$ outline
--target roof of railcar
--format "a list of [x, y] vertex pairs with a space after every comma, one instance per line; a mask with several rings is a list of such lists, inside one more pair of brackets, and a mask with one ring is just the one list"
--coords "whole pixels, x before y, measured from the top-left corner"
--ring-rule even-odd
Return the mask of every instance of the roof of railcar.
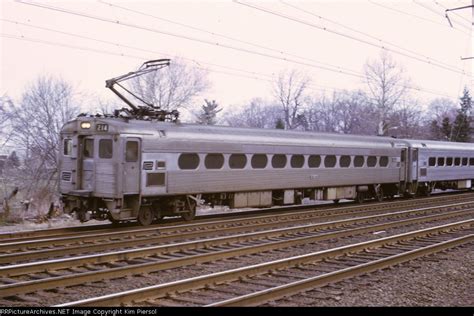
[[96, 123], [105, 123], [112, 127], [110, 131], [126, 134], [144, 134], [152, 137], [158, 134], [160, 130], [166, 131], [166, 139], [183, 139], [190, 140], [247, 143], [274, 143], [282, 144], [286, 143], [296, 145], [311, 145], [338, 146], [384, 148], [403, 147], [407, 145], [404, 140], [387, 137], [367, 136], [301, 131], [273, 129], [250, 128], [246, 128], [223, 126], [215, 126], [192, 124], [187, 124], [138, 120], [128, 120], [113, 118], [81, 117], [69, 122], [69, 132], [75, 122], [88, 121], [93, 121]]
[[404, 141], [406, 141], [411, 147], [420, 148], [426, 148], [440, 150], [461, 150], [474, 151], [474, 143], [449, 142], [443, 141], [421, 140], [414, 140], [408, 139]]
[[443, 150], [465, 150], [474, 151], [474, 144], [464, 143], [432, 141], [428, 140], [420, 140], [400, 139], [388, 137], [354, 135], [275, 129], [247, 128], [223, 126], [215, 126], [151, 121], [130, 119], [94, 117], [79, 117], [67, 123], [63, 129], [69, 124], [69, 131], [76, 122], [87, 121], [93, 121], [96, 123], [105, 123], [110, 125], [116, 133], [133, 134], [147, 134], [152, 137], [158, 134], [160, 130], [164, 130], [166, 134], [166, 139], [185, 139], [190, 140], [250, 143], [260, 142], [261, 143], [287, 143], [304, 145], [309, 143], [327, 146], [371, 147], [382, 148], [405, 147], [425, 148]]

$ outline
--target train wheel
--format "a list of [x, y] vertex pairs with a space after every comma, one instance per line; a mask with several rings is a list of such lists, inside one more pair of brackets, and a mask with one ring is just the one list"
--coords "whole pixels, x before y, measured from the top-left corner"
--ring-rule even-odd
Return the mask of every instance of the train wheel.
[[140, 224], [144, 226], [148, 226], [149, 225], [153, 222], [154, 216], [153, 212], [150, 207], [146, 207], [142, 206], [139, 211], [137, 219]]
[[86, 222], [88, 221], [86, 213], [86, 211], [82, 209], [78, 209], [76, 210], [77, 218], [81, 223]]
[[429, 186], [427, 186], [425, 190], [424, 194], [426, 197], [430, 197], [431, 195], [431, 187]]
[[375, 189], [375, 197], [378, 202], [382, 202], [384, 198], [384, 195], [383, 190], [381, 185], [377, 185]]
[[120, 220], [117, 220], [113, 218], [110, 214], [110, 212], [107, 217], [108, 217], [108, 219], [112, 224], [114, 226], [119, 226], [121, 222]]
[[194, 199], [187, 198], [187, 202], [186, 204], [188, 208], [188, 212], [186, 213], [184, 213], [180, 216], [186, 221], [190, 221], [194, 219], [196, 214], [196, 201], [192, 200]]
[[356, 202], [360, 204], [364, 202], [365, 198], [365, 194], [362, 192], [357, 192], [356, 201]]

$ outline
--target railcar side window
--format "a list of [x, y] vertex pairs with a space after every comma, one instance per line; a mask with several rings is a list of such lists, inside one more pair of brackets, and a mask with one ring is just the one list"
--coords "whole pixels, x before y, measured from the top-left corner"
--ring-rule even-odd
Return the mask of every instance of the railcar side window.
[[70, 156], [72, 153], [72, 139], [68, 138], [65, 138], [63, 144], [63, 152], [64, 156]]
[[308, 164], [309, 168], [319, 168], [321, 163], [321, 156], [319, 155], [310, 155], [308, 160]]
[[286, 155], [282, 154], [277, 154], [272, 157], [272, 167], [275, 168], [283, 168], [285, 167], [287, 163], [287, 159]]
[[379, 162], [380, 167], [387, 167], [388, 165], [389, 160], [387, 156], [381, 156]]
[[361, 156], [359, 155], [354, 157], [354, 166], [360, 168], [358, 167], [362, 167], [364, 164], [364, 156]]
[[340, 167], [346, 168], [349, 167], [351, 161], [351, 157], [347, 155], [344, 155], [340, 157], [340, 162], [339, 160]]
[[462, 159], [462, 165], [464, 166], [468, 165], [468, 159], [469, 158], [465, 157], [463, 158]]
[[126, 154], [125, 156], [126, 162], [136, 162], [138, 159], [138, 142], [136, 141], [127, 141], [126, 144]]
[[99, 141], [99, 158], [103, 158], [107, 159], [112, 158], [113, 154], [113, 144], [111, 139], [102, 139], [100, 140]]
[[445, 164], [445, 158], [443, 157], [438, 157], [438, 161], [437, 165], [440, 166], [444, 166]]
[[205, 158], [205, 167], [208, 169], [220, 169], [223, 167], [224, 163], [224, 156], [221, 154], [207, 154]]
[[232, 154], [229, 159], [229, 167], [232, 169], [241, 169], [245, 168], [246, 162], [247, 164], [247, 159], [245, 154]]
[[454, 158], [454, 162], [455, 166], [460, 166], [461, 162], [461, 159], [459, 157], [455, 157], [457, 158]]
[[370, 167], [375, 167], [377, 162], [377, 158], [374, 156], [369, 156], [367, 159], [367, 166]]
[[84, 142], [84, 147], [83, 154], [85, 158], [93, 158], [93, 148], [94, 140], [92, 139], [85, 139]]
[[469, 164], [470, 166], [474, 166], [474, 158], [469, 158]]
[[179, 168], [185, 170], [196, 169], [198, 168], [200, 159], [199, 160], [199, 155], [195, 153], [185, 153], [181, 154], [178, 160], [178, 164]]
[[268, 160], [267, 156], [264, 154], [254, 154], [252, 157], [251, 162], [252, 168], [257, 169], [262, 169], [266, 167]]
[[291, 158], [291, 167], [294, 168], [302, 168], [304, 164], [304, 156], [302, 155], [293, 155]]
[[430, 157], [429, 160], [429, 166], [431, 166], [431, 167], [436, 165], [436, 158], [434, 157]]
[[448, 157], [446, 160], [446, 165], [448, 166], [452, 166], [453, 164], [453, 159], [452, 157]]
[[336, 156], [334, 155], [327, 155], [324, 160], [324, 164], [326, 168], [331, 168], [335, 167], [336, 163]]

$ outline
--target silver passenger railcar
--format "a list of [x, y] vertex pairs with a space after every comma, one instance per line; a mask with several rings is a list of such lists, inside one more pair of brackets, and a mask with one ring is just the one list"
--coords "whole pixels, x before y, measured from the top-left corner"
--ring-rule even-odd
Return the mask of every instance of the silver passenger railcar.
[[188, 220], [194, 218], [197, 204], [203, 201], [211, 204], [228, 205], [232, 208], [259, 207], [300, 203], [304, 197], [322, 200], [356, 199], [360, 202], [369, 198], [381, 199], [399, 194], [413, 195], [417, 193], [428, 194], [435, 188], [469, 189], [474, 175], [474, 150], [470, 144], [457, 144], [426, 141], [412, 141], [382, 137], [373, 137], [274, 130], [207, 126], [118, 118], [80, 117], [66, 124], [61, 131], [60, 176], [60, 190], [65, 211], [76, 212], [82, 221], [92, 218], [116, 221], [138, 220], [143, 226], [166, 215], [179, 215]]

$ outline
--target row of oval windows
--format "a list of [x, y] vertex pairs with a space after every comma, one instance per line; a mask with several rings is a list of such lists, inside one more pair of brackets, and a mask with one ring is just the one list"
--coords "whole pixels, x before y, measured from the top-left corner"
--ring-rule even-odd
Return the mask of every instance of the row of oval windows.
[[429, 160], [429, 166], [460, 166], [468, 166], [466, 165], [474, 166], [474, 157], [469, 158], [465, 157], [434, 157], [430, 157]]
[[[178, 163], [179, 168], [184, 170], [197, 169], [200, 161], [199, 155], [195, 153], [184, 153], [179, 156]], [[204, 163], [206, 169], [221, 169], [224, 164], [224, 158], [223, 154], [207, 154]], [[247, 163], [247, 156], [244, 154], [231, 154], [229, 158], [229, 167], [232, 169], [244, 169]], [[268, 163], [268, 158], [266, 154], [253, 154], [251, 160], [251, 166], [255, 169], [262, 169], [266, 167]], [[273, 168], [285, 168], [287, 164], [287, 155], [281, 154], [275, 154], [271, 159], [271, 164]], [[291, 168], [303, 168], [305, 161], [305, 155], [292, 155], [290, 161]], [[322, 159], [320, 155], [310, 155], [308, 159], [308, 164], [309, 168], [320, 168]], [[337, 161], [336, 155], [328, 155], [324, 157], [324, 167], [329, 168], [335, 168]], [[351, 163], [352, 157], [348, 155], [341, 155], [339, 161], [339, 166], [343, 168], [348, 168]], [[363, 167], [365, 160], [365, 156], [355, 156], [353, 160], [354, 167]], [[377, 163], [377, 156], [367, 156], [367, 167], [376, 167]], [[379, 167], [388, 167], [389, 159], [386, 155], [379, 157]]]

